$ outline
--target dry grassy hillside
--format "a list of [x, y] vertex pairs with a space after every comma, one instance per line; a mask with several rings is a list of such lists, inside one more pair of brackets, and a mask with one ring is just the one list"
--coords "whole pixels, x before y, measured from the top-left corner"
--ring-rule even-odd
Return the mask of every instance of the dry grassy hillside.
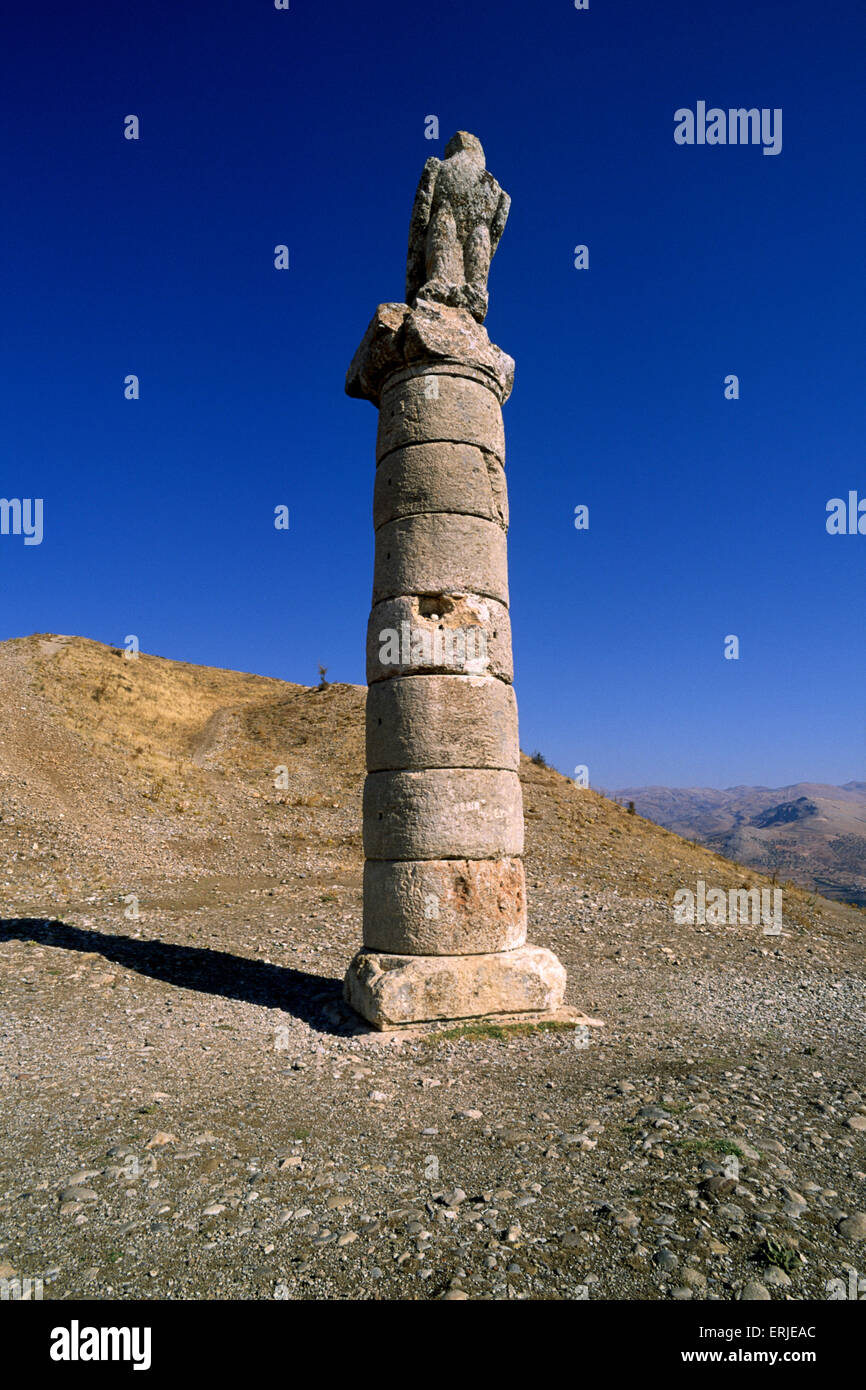
[[[0, 643], [0, 1026], [7, 1143], [0, 1173], [0, 1267], [47, 1279], [51, 1297], [274, 1297], [483, 1297], [736, 1297], [757, 1281], [776, 1297], [816, 1295], [860, 1247], [851, 1219], [865, 1208], [862, 913], [783, 884], [784, 934], [767, 938], [756, 926], [681, 926], [671, 912], [679, 888], [770, 886], [770, 882], [523, 758], [531, 939], [554, 950], [569, 970], [567, 1002], [605, 1020], [589, 1043], [558, 1032], [388, 1040], [365, 1032], [341, 1002], [340, 979], [361, 938], [363, 688], [310, 688], [141, 655], [136, 660], [84, 638], [36, 636]], [[719, 1175], [726, 1154], [741, 1164], [738, 1182]]]
[[[93, 890], [144, 881], [155, 893], [163, 881], [235, 873], [278, 875], [306, 858], [327, 877], [336, 871], [358, 886], [361, 871], [360, 802], [364, 771], [363, 687], [339, 685], [311, 689], [261, 677], [176, 662], [145, 654], [130, 660], [120, 651], [79, 637], [33, 636], [0, 644], [0, 788], [3, 798], [3, 833], [23, 842], [8, 860], [11, 886], [62, 896], [73, 887]], [[522, 763], [529, 866], [542, 890], [547, 872], [574, 877], [576, 888], [611, 888], [659, 899], [701, 878], [719, 887], [769, 885], [772, 880], [739, 868], [524, 757]], [[816, 898], [789, 886], [785, 906], [792, 921], [806, 927], [815, 920]], [[274, 787], [278, 768], [285, 767], [288, 787]]]

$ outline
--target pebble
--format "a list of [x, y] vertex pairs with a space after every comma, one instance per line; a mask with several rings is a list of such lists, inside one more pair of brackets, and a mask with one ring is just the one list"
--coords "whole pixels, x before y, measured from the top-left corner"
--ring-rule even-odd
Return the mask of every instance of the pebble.
[[641, 1118], [653, 1120], [666, 1119], [670, 1119], [669, 1112], [656, 1105], [649, 1105], [641, 1108], [638, 1113]]
[[782, 1209], [785, 1214], [793, 1219], [798, 1219], [809, 1209], [804, 1202], [800, 1203], [789, 1199], [782, 1204]]
[[806, 1207], [806, 1200], [802, 1193], [791, 1187], [787, 1187], [785, 1190], [786, 1197], [793, 1203]]
[[145, 1146], [145, 1150], [150, 1150], [156, 1147], [162, 1147], [168, 1144], [177, 1142], [176, 1136], [172, 1133], [161, 1131], [157, 1131]]
[[866, 1213], [858, 1212], [840, 1221], [838, 1227], [839, 1233], [848, 1240], [866, 1240]]
[[[679, 1056], [649, 1055], [630, 1081], [617, 1082], [614, 1051], [605, 1077], [574, 1085], [561, 1038], [515, 1036], [508, 1048], [479, 1041], [437, 1043], [435, 1054], [408, 1038], [386, 1075], [384, 1050], [375, 1038], [362, 1043], [376, 1067], [354, 1067], [363, 1045], [331, 1037], [326, 1050], [286, 1074], [292, 1052], [275, 1060], [281, 1086], [311, 1093], [301, 1132], [255, 1088], [235, 1108], [171, 1111], [181, 1139], [158, 1146], [141, 1180], [122, 1202], [128, 1165], [109, 1170], [121, 1183], [107, 1187], [92, 1169], [66, 1170], [66, 1163], [103, 1153], [108, 1131], [100, 1127], [42, 1153], [42, 1172], [70, 1174], [39, 1197], [40, 1168], [35, 1164], [0, 1187], [0, 1210], [21, 1219], [2, 1255], [21, 1261], [34, 1215], [48, 1210], [62, 1244], [45, 1250], [70, 1270], [101, 1261], [98, 1279], [119, 1281], [108, 1297], [141, 1295], [149, 1254], [166, 1252], [166, 1268], [150, 1278], [152, 1296], [226, 1295], [235, 1283], [247, 1297], [261, 1297], [280, 1250], [294, 1297], [537, 1298], [595, 1291], [603, 1299], [775, 1299], [820, 1297], [826, 1272], [844, 1272], [844, 1257], [862, 1268], [866, 1216], [853, 1210], [862, 1166], [863, 1101], [846, 1090], [835, 1067], [816, 1079], [793, 1047], [790, 1071], [776, 1058], [719, 1075], [704, 1042], [696, 1071], [684, 1077]], [[754, 1266], [749, 1256], [760, 1241], [792, 1242], [795, 1231], [805, 1257], [790, 1270]], [[613, 1010], [620, 960], [612, 963], [600, 989]], [[220, 1133], [193, 1137], [195, 1122], [218, 1114]], [[452, 1110], [472, 1074], [477, 1107]], [[138, 1160], [156, 1117], [134, 1123]], [[120, 1081], [93, 1115], [120, 1111]], [[193, 1248], [187, 1267], [170, 1248], [190, 1232]], [[729, 980], [713, 1005], [721, 1021], [735, 985]], [[427, 1177], [427, 1158], [435, 1149], [442, 1167], [442, 1179]], [[250, 1044], [257, 1047], [262, 1018], [250, 1009]], [[121, 1241], [132, 1205], [139, 1217], [130, 1241]], [[771, 973], [760, 986], [773, 1008], [776, 977]], [[801, 1237], [798, 1217], [808, 1206], [816, 1215]], [[741, 1155], [742, 1180], [728, 1154], [731, 1140]], [[123, 1249], [125, 1262], [109, 1269], [107, 1252]], [[68, 1201], [69, 1217], [57, 1217], [56, 1191]], [[518, 1221], [533, 1202], [539, 1206], [522, 1233]], [[647, 1014], [652, 1049], [664, 1040]], [[113, 1133], [134, 1133], [119, 1112]], [[180, 995], [174, 1008], [189, 1013], [190, 1001]], [[464, 1265], [463, 1287], [448, 1275]], [[548, 1068], [558, 1068], [555, 1088], [547, 1085]], [[159, 1197], [147, 1190], [159, 1172]], [[447, 1185], [463, 1176], [469, 1191]], [[442, 1082], [426, 1073], [442, 1064]], [[77, 1212], [86, 1229], [69, 1228]], [[599, 1284], [589, 1268], [605, 1271]], [[74, 1098], [90, 1107], [88, 1092]]]
[[702, 1191], [707, 1195], [714, 1198], [720, 1198], [735, 1193], [738, 1184], [735, 1179], [726, 1176], [716, 1175], [705, 1180], [701, 1185]]

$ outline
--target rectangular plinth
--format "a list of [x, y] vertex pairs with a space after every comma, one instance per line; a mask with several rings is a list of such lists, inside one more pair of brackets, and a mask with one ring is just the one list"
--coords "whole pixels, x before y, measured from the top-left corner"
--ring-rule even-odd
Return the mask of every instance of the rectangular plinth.
[[362, 950], [354, 957], [345, 978], [344, 997], [349, 1004], [378, 1030], [390, 1030], [429, 1022], [546, 1013], [560, 1008], [564, 995], [567, 972], [547, 948], [525, 945], [514, 950], [473, 956], [400, 956]]

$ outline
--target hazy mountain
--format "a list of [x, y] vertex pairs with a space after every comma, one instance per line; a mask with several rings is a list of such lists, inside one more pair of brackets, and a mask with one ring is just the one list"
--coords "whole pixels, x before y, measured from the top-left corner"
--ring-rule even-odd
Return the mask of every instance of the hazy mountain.
[[742, 864], [799, 884], [836, 899], [866, 905], [866, 782], [851, 781], [841, 786], [801, 783], [779, 788], [740, 786], [725, 789], [646, 787], [624, 788], [610, 794], [622, 801], [633, 801], [639, 814], [687, 838], [693, 839]]

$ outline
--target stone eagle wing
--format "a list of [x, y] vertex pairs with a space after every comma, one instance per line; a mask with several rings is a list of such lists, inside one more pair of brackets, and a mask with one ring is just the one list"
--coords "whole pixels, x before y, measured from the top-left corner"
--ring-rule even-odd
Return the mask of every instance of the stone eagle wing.
[[441, 162], [437, 157], [433, 156], [426, 161], [415, 196], [410, 223], [406, 279], [406, 301], [410, 304], [426, 279], [426, 236], [436, 179]]
[[500, 189], [500, 199], [490, 227], [491, 249], [491, 255], [495, 251], [505, 226], [511, 205], [511, 198], [505, 191]]

